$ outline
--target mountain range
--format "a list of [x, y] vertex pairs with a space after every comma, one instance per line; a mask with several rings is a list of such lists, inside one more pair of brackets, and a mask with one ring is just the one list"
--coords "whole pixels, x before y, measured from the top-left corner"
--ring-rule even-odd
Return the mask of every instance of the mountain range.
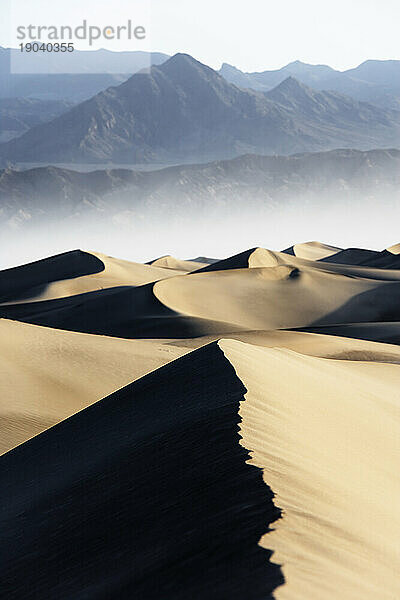
[[381, 61], [377, 60], [368, 60], [357, 67], [342, 72], [325, 65], [310, 65], [297, 60], [280, 69], [261, 72], [246, 73], [224, 62], [219, 72], [226, 80], [240, 87], [263, 91], [269, 91], [290, 76], [294, 77], [306, 85], [318, 90], [332, 90], [352, 97], [357, 100], [371, 103], [384, 108], [400, 110], [400, 61], [396, 60]]
[[13, 138], [21, 135], [32, 127], [41, 123], [49, 121], [71, 108], [72, 104], [64, 100], [45, 100], [33, 98], [0, 98], [0, 142], [6, 142]]
[[80, 104], [48, 123], [36, 126], [20, 137], [0, 146], [0, 160], [21, 163], [121, 163], [131, 164], [176, 162], [203, 162], [234, 157], [248, 153], [289, 155], [294, 153], [322, 151], [338, 148], [357, 148], [362, 150], [400, 146], [400, 112], [357, 101], [336, 92], [316, 91], [290, 76], [268, 93], [245, 90], [227, 82], [220, 74], [186, 54], [178, 54], [159, 66], [135, 74], [122, 84], [108, 89]]
[[102, 170], [84, 173], [49, 166], [22, 171], [6, 170], [0, 173], [0, 222], [5, 229], [23, 229], [34, 226], [44, 219], [56, 222], [61, 219], [75, 219], [77, 223], [83, 216], [96, 215], [101, 219], [115, 219], [119, 222], [141, 218], [148, 212], [170, 218], [171, 201], [177, 214], [191, 218], [193, 214], [206, 214], [211, 218], [212, 212], [220, 210], [241, 211], [244, 205], [257, 210], [270, 208], [291, 202], [295, 198], [308, 198], [307, 203], [316, 200], [320, 204], [332, 197], [355, 202], [360, 198], [380, 200], [384, 194], [397, 194], [400, 187], [400, 150], [376, 150], [364, 152], [353, 150], [335, 150], [330, 152], [281, 156], [267, 156], [247, 155], [235, 159], [196, 165], [183, 165], [155, 171], [142, 172], [125, 169]]

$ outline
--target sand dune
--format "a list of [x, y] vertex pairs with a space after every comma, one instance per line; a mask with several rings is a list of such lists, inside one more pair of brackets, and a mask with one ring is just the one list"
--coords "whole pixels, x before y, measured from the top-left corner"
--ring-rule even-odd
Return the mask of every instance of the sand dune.
[[[387, 344], [372, 340], [362, 339], [362, 332], [363, 324], [358, 324], [357, 334], [352, 337], [344, 337], [344, 333], [351, 331], [352, 326], [326, 326], [326, 332], [332, 331], [332, 335], [326, 335], [318, 332], [319, 328], [311, 328], [317, 332], [291, 331], [282, 330], [233, 332], [224, 334], [224, 338], [236, 340], [263, 347], [287, 349], [308, 356], [350, 361], [366, 361], [396, 364], [400, 364], [400, 347], [394, 345], [393, 336], [395, 327], [390, 323], [385, 330], [385, 324], [381, 324], [381, 330], [376, 332], [376, 337], [384, 337], [386, 332], [388, 336]], [[190, 339], [183, 339], [171, 341], [165, 341], [166, 344], [182, 349], [196, 349], [218, 340], [220, 336], [213, 335]], [[398, 336], [400, 339], [400, 324], [397, 324]], [[337, 329], [342, 331], [342, 335], [333, 332]], [[389, 330], [392, 335], [389, 339]]]
[[314, 241], [300, 244], [296, 244], [283, 252], [303, 259], [310, 260], [320, 260], [328, 257], [333, 256], [341, 251], [342, 249], [338, 247], [332, 246], [318, 242]]
[[165, 269], [153, 266], [116, 259], [100, 253], [89, 253], [77, 250], [9, 270], [0, 272], [0, 300], [4, 303], [9, 303], [50, 300], [125, 285], [138, 286], [176, 275], [181, 274], [181, 270]]
[[346, 265], [358, 265], [371, 266], [370, 263], [375, 261], [376, 259], [380, 257], [380, 252], [371, 250], [355, 248], [348, 248], [340, 251], [330, 256], [325, 257], [320, 260], [331, 263]]
[[346, 362], [306, 357], [280, 349], [263, 349], [233, 341], [223, 341], [220, 345], [248, 391], [240, 409], [242, 445], [252, 453], [251, 463], [264, 469], [264, 479], [275, 493], [274, 503], [283, 511], [283, 518], [274, 525], [274, 531], [262, 537], [261, 546], [273, 550], [273, 560], [282, 566], [286, 584], [274, 592], [276, 599], [296, 599], [378, 598], [394, 600], [400, 596], [399, 512], [400, 482], [395, 475], [400, 459], [400, 368], [394, 365]]
[[196, 261], [182, 260], [176, 258], [170, 255], [166, 255], [148, 263], [154, 267], [159, 267], [171, 269], [178, 271], [189, 272], [200, 269], [207, 264], [200, 261]]
[[5, 452], [134, 380], [182, 355], [186, 350], [156, 342], [117, 339], [56, 330], [0, 319], [0, 380], [1, 384], [0, 407], [1, 434], [0, 439], [0, 454]]
[[155, 338], [198, 337], [203, 335], [243, 330], [242, 326], [217, 320], [187, 315], [172, 310], [159, 301], [153, 292], [153, 285], [135, 287], [119, 287], [47, 301], [9, 305], [0, 307], [0, 317], [43, 326], [93, 334], [127, 338]]
[[[316, 242], [296, 245], [282, 252], [269, 250], [262, 248], [254, 248], [223, 260], [217, 261], [195, 272], [221, 271], [244, 268], [263, 267], [271, 267], [283, 265], [287, 265], [300, 268], [304, 267], [311, 268], [326, 272], [371, 279], [396, 281], [400, 279], [400, 265], [399, 258], [387, 251], [380, 252], [360, 249], [348, 249], [344, 250], [324, 245]], [[300, 247], [301, 251], [296, 250]]]
[[198, 273], [203, 272], [210, 272], [244, 268], [261, 267], [269, 267], [278, 265], [279, 263], [274, 252], [261, 248], [253, 248], [231, 257], [211, 263], [197, 271]]
[[393, 246], [382, 252], [357, 248], [348, 248], [344, 249], [316, 242], [309, 242], [302, 244], [297, 244], [283, 251], [283, 254], [288, 254], [300, 259], [315, 261], [321, 261], [343, 265], [347, 265], [384, 268], [389, 269], [400, 269], [400, 261], [392, 255], [399, 254], [400, 249], [400, 245]]
[[363, 322], [393, 319], [399, 317], [400, 283], [396, 281], [381, 281], [351, 277], [334, 272], [328, 273], [321, 270], [307, 267], [297, 268], [286, 264], [275, 267], [257, 268], [195, 273], [191, 275], [158, 282], [154, 285], [154, 293], [160, 302], [175, 312], [201, 318], [209, 318], [215, 321], [222, 320], [251, 329], [273, 329], [299, 327], [321, 324], [328, 324], [352, 322]]
[[354, 248], [345, 249], [314, 242], [294, 245], [282, 253], [257, 247], [220, 261], [184, 261], [166, 256], [145, 265], [110, 258], [98, 253], [71, 252], [0, 273], [0, 453], [0, 486], [3, 559], [0, 563], [0, 596], [11, 599], [64, 598], [169, 600], [238, 598], [249, 600], [397, 600], [400, 596], [399, 514], [400, 486], [397, 475], [400, 454], [400, 266], [397, 246], [381, 252]]
[[[202, 337], [171, 340], [130, 340], [63, 331], [12, 321], [0, 320], [0, 377], [2, 393], [0, 400], [0, 420], [1, 426], [0, 455], [127, 384], [192, 350], [200, 348], [220, 338], [219, 334]], [[400, 364], [400, 348], [394, 345], [323, 334], [287, 331], [227, 331], [224, 336], [258, 346], [288, 349], [308, 356], [355, 361], [369, 361]]]
[[[357, 277], [365, 279], [388, 280], [395, 281], [400, 279], [400, 265], [398, 257], [395, 257], [386, 251], [378, 252], [363, 250], [359, 251], [363, 253], [366, 251], [367, 255], [363, 254], [363, 263], [358, 265], [356, 260], [347, 262], [346, 259], [340, 260], [340, 256], [348, 257], [353, 254], [353, 250], [350, 249], [325, 258], [314, 260], [306, 259], [291, 255], [286, 252], [278, 252], [268, 251], [271, 257], [271, 260], [275, 260], [277, 265], [285, 264], [302, 268], [312, 269], [352, 277]], [[372, 252], [371, 256], [368, 252]]]
[[[2, 587], [9, 598], [41, 596], [76, 597], [77, 591], [95, 589], [98, 597], [188, 598], [268, 598], [272, 590], [276, 599], [396, 598], [400, 592], [398, 543], [400, 486], [393, 476], [400, 458], [399, 386], [400, 372], [397, 365], [314, 358], [275, 348], [263, 348], [230, 339], [206, 346], [153, 373], [5, 455], [0, 476], [4, 520], [3, 539], [22, 539], [19, 545], [10, 545], [3, 568]], [[240, 444], [251, 454], [250, 464], [262, 469], [265, 484], [261, 485], [257, 470], [246, 464], [247, 453], [238, 451]], [[46, 577], [37, 579], [36, 562], [46, 562]], [[12, 476], [23, 468], [26, 475], [24, 480]], [[46, 498], [54, 498], [51, 511], [46, 509]], [[240, 442], [235, 428], [240, 415]], [[26, 519], [32, 525], [20, 535]], [[89, 554], [93, 560], [82, 563], [82, 557]], [[275, 494], [273, 506], [269, 487]], [[150, 513], [153, 525], [146, 525]]]
[[[399, 317], [400, 271], [396, 269], [327, 263], [323, 260], [313, 261], [258, 248], [207, 266], [192, 273], [183, 273], [172, 269], [124, 263], [110, 259], [102, 273], [58, 282], [50, 286], [50, 292], [55, 292], [54, 286], [58, 287], [57, 297], [49, 297], [49, 289], [33, 301], [7, 303], [0, 307], [0, 317], [49, 327], [117, 337], [156, 338], [196, 337], [245, 330], [264, 330], [307, 327], [348, 323], [394, 321]], [[76, 292], [87, 289], [89, 284], [98, 287], [100, 276], [108, 278], [103, 289]], [[145, 274], [159, 279], [140, 286], [140, 278]], [[374, 253], [380, 256], [396, 258], [389, 253]]]
[[400, 269], [400, 258], [387, 250], [380, 252], [368, 250], [364, 250], [355, 248], [343, 250], [333, 255], [322, 259], [325, 262], [331, 262], [344, 265], [355, 265], [369, 267], [376, 267], [386, 269]]
[[2, 301], [23, 299], [31, 293], [32, 288], [37, 289], [45, 288], [48, 284], [54, 281], [58, 281], [67, 280], [100, 273], [104, 270], [104, 264], [98, 257], [88, 253], [76, 250], [47, 258], [36, 262], [5, 270], [0, 272], [0, 297]]
[[396, 254], [400, 254], [400, 243], [398, 244], [396, 244], [388, 248], [387, 250], [393, 254], [398, 255]]
[[[216, 343], [166, 366], [58, 425], [2, 457], [0, 476], [0, 496], [2, 508], [2, 542], [8, 549], [0, 565], [0, 595], [11, 600], [22, 598], [144, 598], [186, 600], [190, 598], [245, 598], [252, 600], [270, 599], [272, 590], [282, 582], [281, 569], [269, 561], [269, 554], [256, 543], [279, 515], [260, 470], [246, 464], [248, 453], [240, 446], [238, 433], [239, 405], [245, 389]], [[38, 565], [47, 565], [39, 574]]]

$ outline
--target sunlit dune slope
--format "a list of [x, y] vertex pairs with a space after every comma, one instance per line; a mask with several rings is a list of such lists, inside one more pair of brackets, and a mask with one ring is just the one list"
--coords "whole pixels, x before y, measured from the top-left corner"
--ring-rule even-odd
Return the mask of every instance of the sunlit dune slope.
[[274, 596], [278, 600], [302, 600], [373, 599], [394, 600], [400, 596], [400, 582], [398, 576], [400, 568], [399, 538], [400, 532], [400, 483], [396, 474], [400, 458], [400, 371], [397, 365], [331, 360], [303, 356], [287, 350], [262, 348], [230, 340], [219, 343], [247, 390], [240, 412], [242, 445], [251, 451], [252, 464], [264, 469], [264, 480], [273, 490], [276, 504], [283, 512], [273, 531], [262, 538], [261, 545], [274, 551], [272, 560], [282, 565], [285, 584], [276, 590]]
[[396, 254], [400, 254], [400, 243], [398, 244], [396, 244], [388, 248], [387, 250], [393, 254], [398, 255]]
[[0, 319], [0, 382], [1, 386], [0, 403], [0, 453], [5, 452], [96, 401], [136, 379], [183, 354], [184, 350], [157, 342], [117, 339], [101, 336], [96, 336], [49, 329]]
[[158, 282], [154, 286], [154, 294], [162, 304], [176, 312], [194, 317], [225, 321], [250, 329], [272, 329], [308, 326], [312, 325], [385, 320], [395, 320], [400, 314], [400, 281], [379, 281], [372, 279], [351, 277], [335, 272], [328, 273], [324, 271], [305, 266], [300, 269], [289, 265], [281, 265], [277, 267], [270, 267], [195, 273], [186, 276]]
[[336, 254], [342, 250], [341, 248], [325, 244], [316, 241], [297, 244], [295, 245], [283, 251], [283, 252], [297, 257], [302, 259], [311, 260], [320, 260], [327, 257], [332, 256]]

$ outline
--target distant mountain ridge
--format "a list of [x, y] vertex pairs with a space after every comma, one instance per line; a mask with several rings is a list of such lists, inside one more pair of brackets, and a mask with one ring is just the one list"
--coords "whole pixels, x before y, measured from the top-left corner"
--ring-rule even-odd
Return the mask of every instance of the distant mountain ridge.
[[152, 67], [150, 71], [137, 73], [121, 85], [111, 88], [80, 104], [51, 122], [34, 128], [19, 138], [0, 146], [0, 157], [3, 161], [61, 163], [106, 163], [197, 162], [229, 158], [247, 153], [270, 154], [288, 154], [329, 150], [340, 147], [367, 149], [400, 146], [400, 111], [385, 110], [350, 98], [334, 92], [318, 92], [290, 77], [271, 92], [263, 93], [242, 89], [228, 82], [218, 73], [187, 55], [179, 53], [161, 65]]
[[381, 61], [375, 60], [368, 60], [357, 67], [343, 72], [334, 69], [326, 65], [313, 65], [304, 63], [300, 61], [295, 61], [279, 69], [270, 71], [247, 73], [243, 72], [231, 65], [224, 63], [219, 72], [226, 80], [240, 87], [260, 91], [268, 91], [280, 84], [289, 76], [294, 77], [304, 84], [317, 90], [332, 90], [352, 97], [357, 100], [371, 103], [384, 108], [400, 110], [400, 61], [396, 60]]
[[226, 206], [240, 211], [244, 204], [250, 208], [267, 207], [305, 197], [321, 199], [330, 195], [350, 199], [357, 197], [379, 198], [386, 192], [400, 194], [400, 150], [378, 150], [363, 152], [352, 150], [337, 150], [328, 152], [290, 156], [267, 156], [247, 155], [235, 159], [200, 165], [185, 165], [154, 171], [141, 172], [124, 169], [102, 170], [85, 173], [51, 167], [46, 167], [22, 171], [6, 170], [0, 173], [0, 225], [11, 230], [33, 226], [43, 220], [78, 219], [85, 215], [109, 215], [111, 220], [117, 215], [126, 220], [130, 214], [137, 216], [148, 210], [169, 215], [172, 205], [177, 213], [186, 214], [188, 209], [208, 211]]
[[32, 127], [38, 124], [49, 121], [66, 111], [72, 107], [72, 103], [60, 100], [42, 100], [30, 98], [0, 98], [0, 142], [5, 142], [24, 133]]

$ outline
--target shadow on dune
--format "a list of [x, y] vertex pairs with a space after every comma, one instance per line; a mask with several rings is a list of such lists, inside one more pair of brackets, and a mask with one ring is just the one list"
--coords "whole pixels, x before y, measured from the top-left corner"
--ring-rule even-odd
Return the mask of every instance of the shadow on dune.
[[246, 390], [218, 345], [213, 343], [154, 372], [65, 421], [0, 458], [1, 537], [0, 596], [10, 600], [48, 598], [75, 600], [105, 600], [110, 598], [148, 600], [228, 599], [267, 600], [275, 588], [284, 582], [280, 567], [270, 562], [270, 553], [257, 546], [260, 538], [281, 514], [273, 503], [273, 494], [265, 484], [260, 470], [246, 462], [250, 454], [239, 444], [238, 409]]
[[341, 251], [331, 256], [320, 259], [320, 262], [329, 263], [377, 268], [396, 270], [400, 270], [400, 256], [392, 254], [392, 253], [385, 250], [381, 252], [356, 248], [350, 248]]
[[239, 331], [243, 328], [231, 324], [199, 318], [183, 316], [164, 306], [153, 294], [153, 283], [135, 287], [124, 286], [95, 291], [59, 299], [4, 306], [0, 307], [0, 317], [48, 327], [80, 332], [126, 338], [168, 338], [175, 337], [190, 338], [215, 333], [222, 334], [226, 332]]
[[19, 301], [39, 294], [45, 291], [47, 284], [57, 281], [76, 278], [101, 272], [105, 269], [104, 263], [97, 257], [89, 253], [78, 250], [74, 250], [21, 266], [1, 271], [0, 274], [0, 302]]
[[354, 323], [331, 325], [324, 325], [292, 329], [291, 331], [295, 331], [330, 335], [355, 339], [360, 339], [368, 341], [379, 342], [396, 345], [400, 345], [400, 322], [379, 322], [377, 323]]
[[[309, 327], [318, 327], [326, 325], [332, 325], [348, 323], [391, 322], [395, 322], [400, 320], [400, 282], [389, 282], [384, 285], [365, 291], [353, 297], [336, 310], [329, 313], [309, 325]], [[303, 327], [303, 331], [308, 330]]]
[[211, 263], [206, 266], [199, 269], [195, 271], [195, 273], [210, 272], [217, 271], [230, 270], [249, 267], [249, 260], [251, 256], [257, 249], [256, 247], [251, 249], [244, 251], [236, 255]]

